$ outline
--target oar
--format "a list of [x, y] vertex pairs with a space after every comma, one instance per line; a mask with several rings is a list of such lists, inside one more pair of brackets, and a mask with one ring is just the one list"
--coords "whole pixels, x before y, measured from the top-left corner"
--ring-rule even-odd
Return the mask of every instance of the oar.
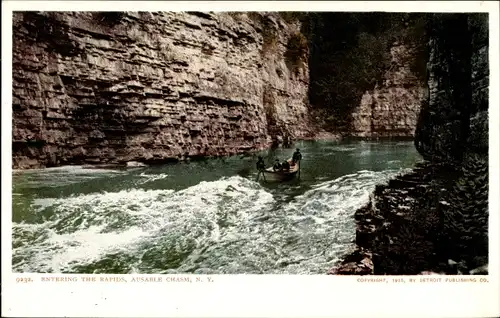
[[298, 180], [300, 180], [300, 176], [301, 166], [300, 161], [301, 163], [300, 159], [297, 163], [299, 166], [298, 176]]
[[260, 175], [262, 174], [264, 181], [267, 182], [264, 171], [263, 170], [259, 170], [259, 173], [258, 173], [256, 182], [260, 181], [259, 180]]

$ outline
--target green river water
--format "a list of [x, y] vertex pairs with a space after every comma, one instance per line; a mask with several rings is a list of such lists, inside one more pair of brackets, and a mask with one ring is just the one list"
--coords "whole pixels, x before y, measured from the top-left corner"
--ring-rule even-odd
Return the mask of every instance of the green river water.
[[[421, 159], [411, 142], [345, 142], [303, 141], [295, 144], [303, 154], [300, 179], [282, 183], [256, 182], [255, 156], [235, 156], [226, 158], [129, 169], [90, 169], [79, 166], [71, 166], [25, 171], [13, 171], [13, 271], [18, 272], [59, 273], [125, 273], [282, 274], [324, 274], [354, 247], [355, 231], [354, 212], [368, 201], [370, 193], [376, 185], [406, 171]], [[276, 157], [282, 160], [292, 156], [294, 149], [279, 148], [261, 153], [269, 165]]]

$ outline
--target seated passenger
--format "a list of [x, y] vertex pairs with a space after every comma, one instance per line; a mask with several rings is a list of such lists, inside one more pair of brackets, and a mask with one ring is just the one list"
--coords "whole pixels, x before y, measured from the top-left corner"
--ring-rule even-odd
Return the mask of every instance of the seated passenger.
[[281, 166], [284, 172], [285, 171], [289, 171], [290, 167], [290, 165], [288, 161], [284, 161]]
[[274, 171], [281, 171], [282, 167], [280, 163], [279, 164], [279, 159], [276, 159], [273, 168]]

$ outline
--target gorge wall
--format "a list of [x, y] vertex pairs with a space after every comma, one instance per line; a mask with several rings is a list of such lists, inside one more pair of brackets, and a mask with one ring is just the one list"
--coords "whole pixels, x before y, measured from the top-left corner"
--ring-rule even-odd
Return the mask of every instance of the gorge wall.
[[413, 275], [420, 274], [488, 274], [489, 183], [488, 158], [488, 109], [489, 63], [488, 50], [489, 44], [488, 15], [477, 13], [460, 14], [429, 14], [427, 23], [429, 32], [427, 70], [428, 94], [424, 100], [418, 118], [414, 141], [417, 149], [426, 160], [418, 164], [410, 173], [398, 176], [385, 185], [378, 185], [368, 204], [355, 212], [357, 250], [347, 256], [340, 265], [332, 269], [330, 273], [337, 274]]
[[157, 162], [188, 157], [234, 154], [267, 147], [274, 140], [285, 134], [295, 139], [313, 135], [307, 105], [309, 75], [307, 61], [307, 49], [293, 47], [293, 40], [300, 35], [300, 21], [284, 21], [277, 13], [126, 12], [21, 12], [13, 15], [13, 168], [31, 168], [76, 163], [117, 163], [129, 161]]
[[429, 95], [427, 103], [423, 106], [419, 117], [415, 144], [417, 149], [426, 159], [436, 162], [445, 161], [460, 162], [466, 153], [475, 153], [487, 156], [488, 148], [488, 97], [489, 75], [488, 50], [488, 16], [484, 14], [461, 14], [451, 15], [441, 14], [435, 16], [431, 23], [431, 31], [429, 44], [430, 52], [428, 66], [428, 79]]
[[340, 133], [345, 136], [376, 138], [381, 137], [413, 137], [421, 104], [426, 99], [427, 91], [425, 63], [427, 59], [427, 22], [425, 14], [389, 13], [357, 13], [335, 12], [337, 13], [310, 14], [303, 27], [310, 40], [310, 101], [318, 113], [316, 117], [325, 129]]
[[415, 46], [397, 42], [390, 48], [391, 58], [391, 67], [384, 73], [382, 83], [372, 90], [366, 91], [361, 98], [359, 105], [352, 114], [352, 128], [350, 134], [357, 137], [413, 137], [421, 105], [425, 100], [427, 89], [412, 70], [411, 65], [418, 56]]
[[437, 14], [432, 21], [432, 30], [430, 38], [429, 77], [428, 81], [430, 92], [428, 102], [420, 114], [415, 141], [417, 149], [425, 159], [440, 167], [439, 171], [448, 171], [448, 176], [435, 178], [431, 199], [435, 203], [425, 207], [428, 214], [438, 215], [440, 220], [435, 241], [436, 253], [445, 259], [452, 259], [462, 273], [488, 273], [489, 192], [488, 119], [489, 97], [489, 33], [488, 14]]

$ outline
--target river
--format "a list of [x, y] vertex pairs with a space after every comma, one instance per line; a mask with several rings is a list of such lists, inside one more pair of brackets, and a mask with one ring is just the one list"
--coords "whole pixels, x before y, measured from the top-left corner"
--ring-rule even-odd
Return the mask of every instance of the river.
[[[13, 171], [13, 271], [47, 273], [128, 273], [273, 274], [324, 274], [354, 247], [355, 231], [354, 212], [368, 201], [370, 193], [376, 185], [410, 169], [420, 158], [411, 142], [347, 142], [303, 141], [295, 144], [303, 154], [300, 179], [282, 183], [256, 182], [255, 156], [241, 156], [130, 169], [90, 169], [79, 166], [70, 166], [24, 171]], [[282, 160], [290, 157], [294, 149], [279, 148], [261, 153], [270, 165], [275, 157]]]

